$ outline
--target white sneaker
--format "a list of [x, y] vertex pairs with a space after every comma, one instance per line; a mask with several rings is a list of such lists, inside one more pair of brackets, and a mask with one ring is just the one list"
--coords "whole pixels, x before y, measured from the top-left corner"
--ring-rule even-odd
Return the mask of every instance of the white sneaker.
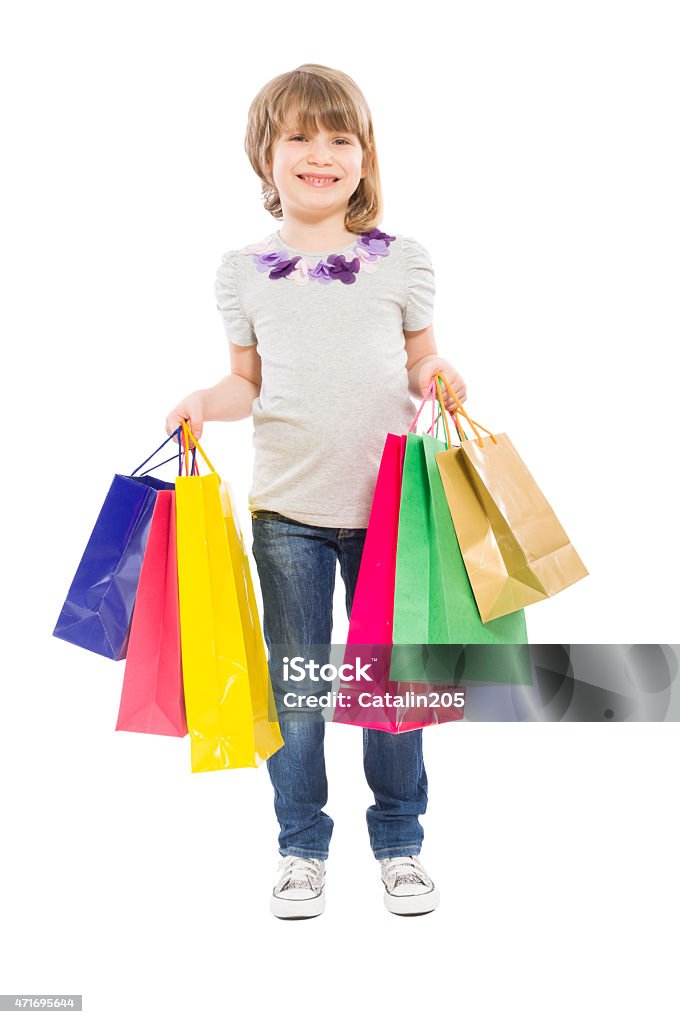
[[280, 875], [274, 887], [270, 901], [270, 908], [273, 914], [279, 918], [296, 919], [318, 916], [325, 908], [325, 863], [320, 859], [288, 855], [281, 859], [278, 868]]
[[408, 915], [429, 913], [439, 905], [439, 892], [424, 867], [416, 856], [399, 856], [380, 861], [382, 880], [385, 886], [384, 903], [388, 910], [395, 914]]

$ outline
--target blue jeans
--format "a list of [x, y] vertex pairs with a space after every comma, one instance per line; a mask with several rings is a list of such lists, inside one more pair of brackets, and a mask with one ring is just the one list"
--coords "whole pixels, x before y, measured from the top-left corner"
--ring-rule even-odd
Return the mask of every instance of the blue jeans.
[[[349, 619], [367, 529], [351, 529], [310, 526], [268, 510], [252, 512], [253, 548], [263, 599], [263, 629], [270, 656], [269, 665], [274, 693], [278, 704], [285, 692], [310, 692], [303, 685], [283, 680], [281, 658], [271, 658], [272, 644], [289, 644], [302, 655], [306, 644], [331, 646], [332, 604], [338, 558], [345, 588], [347, 614]], [[279, 826], [279, 854], [327, 859], [334, 821], [323, 809], [327, 802], [328, 790], [324, 752], [325, 720], [317, 713], [288, 715], [279, 709], [279, 723], [285, 744], [266, 760], [274, 791], [274, 806]], [[426, 812], [428, 787], [422, 748], [422, 728], [396, 734], [363, 728], [363, 761], [365, 776], [375, 801], [365, 812], [370, 844], [376, 859], [419, 854], [425, 832], [417, 817]]]

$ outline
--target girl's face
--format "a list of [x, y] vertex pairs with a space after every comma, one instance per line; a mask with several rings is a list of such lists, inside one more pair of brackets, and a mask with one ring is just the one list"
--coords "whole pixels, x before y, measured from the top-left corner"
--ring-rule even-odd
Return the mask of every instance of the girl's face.
[[[362, 149], [357, 136], [348, 132], [320, 130], [312, 137], [306, 136], [293, 122], [275, 141], [272, 152], [271, 173], [284, 210], [304, 212], [313, 209], [320, 209], [326, 214], [345, 209], [365, 172]], [[302, 179], [316, 177], [335, 180], [320, 185]]]

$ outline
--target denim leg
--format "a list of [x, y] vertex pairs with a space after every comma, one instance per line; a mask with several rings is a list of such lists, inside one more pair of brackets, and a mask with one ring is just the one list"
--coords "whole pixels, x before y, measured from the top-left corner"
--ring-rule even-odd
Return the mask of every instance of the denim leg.
[[272, 657], [272, 645], [290, 645], [291, 655], [305, 655], [305, 645], [330, 645], [332, 626], [332, 606], [337, 554], [330, 530], [316, 528], [284, 519], [253, 518], [253, 553], [257, 566], [263, 600], [263, 631], [268, 650], [273, 691], [278, 705], [279, 723], [285, 744], [266, 761], [274, 792], [274, 807], [279, 826], [279, 853], [327, 859], [334, 822], [322, 809], [327, 804], [328, 790], [324, 751], [325, 719], [317, 712], [288, 712], [281, 704], [284, 693], [294, 691], [307, 694], [314, 691], [309, 684], [284, 681], [280, 647], [276, 657]]
[[428, 785], [422, 749], [422, 727], [397, 734], [371, 729], [363, 729], [364, 768], [366, 779], [374, 795], [375, 803], [367, 808], [366, 817], [371, 847], [376, 859], [419, 854], [425, 832], [418, 819], [427, 809]]
[[[363, 728], [363, 760], [366, 779], [376, 802], [367, 808], [366, 818], [371, 848], [377, 860], [395, 856], [418, 855], [420, 851], [425, 831], [417, 818], [426, 812], [428, 789], [422, 742], [422, 728], [394, 734], [380, 730]], [[349, 618], [353, 600], [366, 531], [341, 530], [339, 537], [341, 574], [346, 588], [346, 605]]]

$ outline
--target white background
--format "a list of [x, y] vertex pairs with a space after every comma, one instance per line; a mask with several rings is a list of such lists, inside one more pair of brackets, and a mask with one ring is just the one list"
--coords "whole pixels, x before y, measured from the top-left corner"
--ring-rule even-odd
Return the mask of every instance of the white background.
[[[675, 725], [449, 725], [424, 731], [430, 798], [422, 857], [443, 894], [436, 913], [408, 920], [387, 914], [363, 816], [371, 797], [362, 774], [360, 730], [329, 725], [326, 742], [331, 814], [336, 823], [328, 866], [327, 912], [316, 921], [280, 923], [267, 910], [277, 857], [272, 795], [266, 768], [190, 775], [189, 741], [113, 732], [124, 667], [57, 640], [50, 633], [112, 476], [132, 469], [163, 440], [165, 414], [184, 395], [229, 373], [227, 344], [212, 292], [221, 253], [259, 239], [278, 225], [263, 209], [243, 144], [248, 104], [265, 81], [306, 61], [342, 68], [356, 80], [372, 109], [385, 197], [383, 230], [417, 236], [432, 253], [437, 287], [435, 326], [439, 349], [467, 379], [469, 413], [492, 431], [508, 433], [567, 530], [591, 575], [526, 612], [530, 641], [550, 643], [669, 643], [678, 640], [676, 481], [679, 199], [677, 10], [674, 4], [621, 2], [313, 5], [124, 2], [62, 2], [4, 4], [2, 20], [2, 333], [4, 345], [3, 664], [1, 713], [0, 992], [83, 993], [86, 1017], [94, 1021], [212, 1020], [234, 1016], [295, 1022], [312, 1015], [438, 1021], [444, 1012], [464, 1021], [678, 1020], [671, 952], [678, 912], [677, 839], [672, 827], [678, 768]], [[207, 424], [203, 446], [233, 489], [248, 545], [252, 423]], [[344, 592], [337, 576], [334, 641], [345, 636]]]

